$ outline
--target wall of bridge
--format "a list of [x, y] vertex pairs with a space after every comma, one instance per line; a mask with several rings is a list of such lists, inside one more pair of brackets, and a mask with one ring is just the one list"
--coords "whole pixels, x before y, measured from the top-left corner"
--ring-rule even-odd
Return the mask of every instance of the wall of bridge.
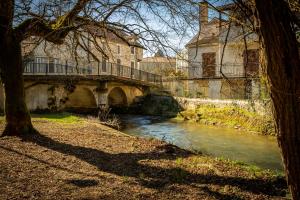
[[[120, 83], [114, 82], [103, 83], [93, 82], [80, 82], [75, 84], [51, 83], [38, 83], [31, 81], [25, 81], [25, 98], [27, 106], [31, 111], [37, 111], [50, 110], [57, 111], [67, 109], [96, 109], [100, 105], [108, 105], [116, 102], [122, 106], [126, 107], [133, 103], [135, 98], [143, 95], [143, 90], [136, 87]], [[0, 87], [0, 109], [3, 110], [4, 108], [4, 92], [2, 84]]]

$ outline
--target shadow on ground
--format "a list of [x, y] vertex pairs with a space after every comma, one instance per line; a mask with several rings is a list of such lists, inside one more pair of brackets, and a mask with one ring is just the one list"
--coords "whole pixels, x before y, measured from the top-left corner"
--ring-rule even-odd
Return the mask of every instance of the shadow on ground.
[[[112, 154], [95, 149], [67, 144], [53, 140], [53, 139], [36, 132], [35, 134], [27, 136], [23, 138], [24, 141], [31, 142], [41, 146], [63, 154], [73, 156], [96, 167], [101, 171], [121, 176], [135, 177], [139, 182], [139, 183], [145, 187], [161, 190], [172, 184], [184, 184], [199, 188], [214, 197], [220, 199], [240, 199], [238, 196], [219, 193], [212, 190], [200, 184], [210, 184], [222, 186], [228, 185], [238, 187], [239, 189], [257, 194], [261, 194], [273, 196], [284, 196], [285, 181], [281, 179], [272, 180], [254, 179], [248, 179], [241, 177], [230, 177], [220, 176], [213, 174], [194, 174], [181, 168], [167, 168], [169, 169], [153, 166], [143, 165], [138, 161], [145, 160], [157, 160], [164, 159], [173, 160], [179, 157], [185, 157], [190, 155], [190, 153], [173, 147], [175, 149], [161, 151], [160, 149], [152, 152], [142, 153], [124, 153]], [[70, 180], [70, 183], [82, 187], [87, 187], [98, 183], [92, 180], [88, 181], [80, 180]]]

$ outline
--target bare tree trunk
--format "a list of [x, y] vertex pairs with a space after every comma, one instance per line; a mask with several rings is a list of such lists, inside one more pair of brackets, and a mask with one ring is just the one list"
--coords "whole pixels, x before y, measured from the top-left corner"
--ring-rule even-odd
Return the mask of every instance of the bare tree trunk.
[[263, 0], [265, 1], [255, 0], [258, 13], [258, 17], [260, 22], [260, 32], [263, 42], [267, 64], [266, 69], [271, 91], [271, 96], [274, 108], [274, 113], [278, 135], [278, 140], [282, 153], [288, 185], [294, 200], [300, 200], [300, 65], [299, 52], [295, 33], [292, 27], [292, 22], [291, 11], [287, 4], [284, 0]]

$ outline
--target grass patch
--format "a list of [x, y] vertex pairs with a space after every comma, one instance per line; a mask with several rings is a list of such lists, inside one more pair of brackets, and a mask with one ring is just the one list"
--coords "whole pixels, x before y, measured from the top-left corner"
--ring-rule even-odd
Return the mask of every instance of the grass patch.
[[[33, 121], [36, 120], [45, 120], [50, 122], [63, 123], [71, 124], [74, 123], [78, 123], [82, 121], [80, 117], [67, 112], [63, 112], [61, 113], [57, 113], [39, 114], [31, 114], [31, 117]], [[0, 123], [5, 123], [5, 116], [0, 116]]]
[[255, 165], [247, 164], [241, 161], [227, 159], [222, 157], [219, 157], [215, 158], [215, 161], [220, 162], [225, 165], [227, 165], [239, 168], [240, 169], [242, 169], [249, 173], [254, 178], [267, 177], [265, 176], [276, 178], [284, 178], [284, 176], [285, 176], [283, 171], [271, 170], [267, 169], [263, 169]]
[[66, 123], [70, 124], [74, 123], [78, 123], [82, 121], [79, 116], [77, 116], [73, 114], [65, 112], [61, 112], [63, 113], [57, 113], [39, 114], [33, 114], [31, 115], [33, 119], [37, 119], [46, 120], [51, 122], [62, 123]]
[[197, 109], [193, 110], [188, 110], [181, 112], [178, 116], [178, 118], [183, 118], [187, 120], [191, 120], [200, 123], [208, 125], [217, 125], [224, 126], [232, 128], [240, 128], [245, 130], [252, 131], [267, 135], [271, 135], [275, 134], [274, 123], [271, 116], [261, 115], [255, 112], [250, 111], [234, 106], [217, 107], [213, 105], [200, 105]]

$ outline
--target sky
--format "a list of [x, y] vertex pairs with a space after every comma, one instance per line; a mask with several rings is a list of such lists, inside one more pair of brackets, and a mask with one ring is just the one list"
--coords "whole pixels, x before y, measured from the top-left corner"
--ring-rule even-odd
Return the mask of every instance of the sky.
[[[147, 6], [147, 4], [134, 4], [134, 8], [139, 11], [137, 15], [129, 8], [119, 10], [108, 19], [111, 21], [129, 25], [136, 24], [133, 28], [139, 29], [138, 25], [145, 27], [141, 20], [137, 20], [137, 16], [143, 18], [149, 28], [160, 34], [156, 34], [163, 44], [169, 47], [165, 47], [154, 42], [150, 42], [140, 41], [147, 49], [144, 56], [152, 56], [159, 48], [166, 54], [170, 56], [175, 56], [176, 52], [182, 50], [191, 38], [199, 32], [199, 16], [198, 3], [201, 1], [195, 0], [193, 5], [183, 4], [184, 0], [171, 0], [168, 2], [175, 2], [175, 11], [164, 9], [163, 1], [153, 0], [151, 2], [152, 7]], [[231, 0], [208, 0], [214, 5], [218, 6], [230, 1]], [[157, 40], [157, 38], [149, 37], [149, 33], [141, 33], [144, 38]], [[210, 19], [217, 15], [210, 9], [209, 16]], [[121, 0], [105, 0], [102, 2], [116, 3]], [[48, 2], [45, 0], [33, 0], [33, 4], [37, 4], [40, 2]], [[134, 2], [138, 2], [140, 0], [131, 0]]]

